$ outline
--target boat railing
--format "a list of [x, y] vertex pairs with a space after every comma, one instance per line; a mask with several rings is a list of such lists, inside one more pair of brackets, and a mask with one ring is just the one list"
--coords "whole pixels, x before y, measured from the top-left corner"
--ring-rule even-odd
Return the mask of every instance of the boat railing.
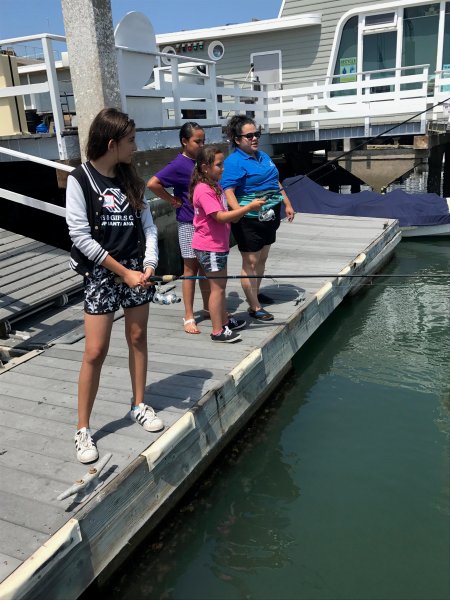
[[[0, 197], [22, 205], [33, 208], [59, 216], [65, 217], [65, 208], [34, 198], [5, 189], [0, 186]], [[16, 159], [29, 161], [69, 173], [74, 169], [74, 167], [39, 157], [0, 146], [0, 153], [10, 156]]]
[[[184, 121], [194, 119], [204, 126], [223, 126], [229, 117], [237, 113], [253, 116], [266, 131], [277, 132], [313, 129], [318, 140], [321, 128], [331, 129], [349, 125], [363, 125], [369, 136], [371, 124], [383, 121], [400, 121], [413, 116], [420, 124], [420, 130], [425, 133], [427, 119], [436, 119], [447, 115], [442, 106], [426, 112], [438, 100], [444, 99], [450, 86], [445, 80], [450, 77], [450, 71], [442, 70], [430, 74], [429, 65], [417, 65], [326, 76], [324, 82], [303, 80], [266, 84], [256, 81], [217, 77], [215, 61], [116, 45], [118, 56], [118, 67], [123, 109], [131, 115], [140, 129], [178, 128]], [[49, 93], [60, 160], [69, 158], [64, 137], [66, 133], [61, 105], [61, 98], [52, 47], [52, 41], [65, 42], [64, 36], [42, 34], [0, 41], [0, 48], [39, 39], [43, 47], [46, 81], [39, 83], [32, 83], [32, 72], [37, 68], [44, 70], [43, 64], [20, 68], [22, 78], [28, 73], [28, 83], [0, 89], [0, 99]]]
[[441, 103], [433, 109], [433, 117], [435, 121], [442, 120], [449, 121], [450, 117], [450, 69], [443, 69], [441, 70], [436, 70], [433, 78], [434, 88], [434, 97], [436, 102]]
[[22, 97], [30, 95], [44, 94], [48, 93], [50, 97], [51, 110], [53, 115], [54, 129], [57, 141], [59, 156], [62, 160], [69, 158], [62, 137], [65, 128], [57, 75], [55, 63], [55, 54], [53, 48], [53, 41], [66, 42], [66, 37], [53, 34], [44, 33], [42, 34], [0, 40], [0, 48], [5, 46], [13, 49], [16, 44], [20, 45], [26, 42], [37, 41], [41, 42], [46, 75], [46, 81], [38, 83], [29, 83], [22, 85], [15, 85], [0, 88], [0, 98]]
[[429, 66], [424, 64], [415, 66], [360, 72], [343, 75], [335, 75], [327, 77], [324, 84], [313, 82], [308, 86], [297, 87], [293, 82], [279, 90], [270, 90], [268, 94], [269, 126], [270, 130], [299, 129], [312, 128], [318, 133], [321, 126], [332, 126], [339, 127], [339, 123], [353, 124], [362, 123], [369, 130], [371, 123], [382, 117], [397, 117], [403, 119], [408, 116], [418, 114], [417, 119], [421, 121], [423, 131], [425, 131], [427, 117], [425, 110], [434, 97], [429, 97]]
[[[249, 104], [253, 104], [252, 111], [258, 119], [265, 120], [264, 110], [266, 86], [256, 82], [220, 77], [216, 76], [216, 63], [211, 60], [198, 59], [175, 54], [141, 50], [123, 46], [116, 46], [118, 53], [119, 77], [123, 108], [138, 123], [140, 128], [171, 127], [179, 127], [185, 120], [194, 119], [201, 125], [221, 125], [225, 123], [229, 115], [249, 111]], [[157, 63], [150, 72], [147, 66], [153, 63]], [[149, 57], [147, 63], [139, 61], [144, 57]], [[138, 68], [139, 63], [145, 68]]]

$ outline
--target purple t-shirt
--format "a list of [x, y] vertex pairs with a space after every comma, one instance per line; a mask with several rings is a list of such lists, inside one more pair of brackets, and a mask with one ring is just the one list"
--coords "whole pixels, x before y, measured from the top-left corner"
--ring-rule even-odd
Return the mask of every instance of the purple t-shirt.
[[194, 212], [188, 198], [189, 188], [191, 176], [196, 161], [180, 153], [169, 163], [155, 175], [165, 188], [169, 187], [173, 188], [173, 195], [181, 199], [183, 203], [181, 207], [176, 209], [176, 219], [180, 222], [193, 222]]
[[230, 223], [218, 223], [211, 215], [220, 211], [227, 211], [228, 209], [224, 193], [222, 192], [220, 198], [217, 194], [210, 186], [205, 183], [200, 182], [195, 186], [193, 197], [193, 202], [195, 214], [193, 223], [195, 230], [192, 242], [192, 247], [197, 250], [213, 252], [225, 252], [229, 251]]

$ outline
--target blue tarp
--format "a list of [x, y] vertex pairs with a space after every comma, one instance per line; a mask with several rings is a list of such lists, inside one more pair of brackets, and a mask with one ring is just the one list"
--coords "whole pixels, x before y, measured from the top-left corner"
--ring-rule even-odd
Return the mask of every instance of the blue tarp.
[[322, 214], [356, 216], [390, 218], [398, 219], [400, 227], [413, 226], [434, 225], [450, 223], [450, 217], [448, 205], [446, 199], [432, 193], [410, 194], [398, 189], [385, 194], [367, 191], [351, 194], [341, 194], [329, 191], [305, 176], [288, 178], [283, 181], [283, 186], [295, 210], [299, 212]]

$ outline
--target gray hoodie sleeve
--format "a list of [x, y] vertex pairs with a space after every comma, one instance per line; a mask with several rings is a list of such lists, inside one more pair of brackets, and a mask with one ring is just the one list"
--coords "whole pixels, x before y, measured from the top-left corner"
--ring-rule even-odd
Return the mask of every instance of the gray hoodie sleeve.
[[69, 175], [67, 180], [66, 201], [66, 220], [69, 230], [70, 237], [74, 245], [89, 259], [93, 261], [97, 264], [101, 264], [109, 254], [97, 241], [92, 238], [90, 226], [88, 220], [86, 206], [86, 201], [82, 189], [78, 182], [73, 176]]
[[143, 264], [144, 268], [151, 267], [156, 268], [158, 264], [158, 233], [151, 214], [149, 206], [146, 200], [144, 200], [145, 206], [141, 212], [141, 219], [146, 242], [145, 255]]

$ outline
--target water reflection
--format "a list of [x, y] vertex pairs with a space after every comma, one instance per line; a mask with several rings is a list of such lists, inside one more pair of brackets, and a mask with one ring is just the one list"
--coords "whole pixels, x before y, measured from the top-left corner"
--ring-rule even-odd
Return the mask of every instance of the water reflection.
[[[422, 280], [396, 280], [380, 287], [376, 298], [351, 340], [337, 356], [332, 370], [341, 375], [358, 381], [375, 382], [381, 381], [386, 385], [393, 387], [401, 386], [411, 390], [438, 393], [446, 398], [449, 390], [449, 380], [447, 372], [442, 368], [450, 356], [450, 341], [448, 335], [450, 308], [450, 280], [426, 278], [433, 271], [432, 263], [440, 255], [440, 273], [450, 273], [450, 246], [447, 240], [433, 242], [402, 242], [402, 273], [424, 275]], [[395, 261], [385, 273], [392, 272], [396, 266]]]
[[252, 473], [252, 477], [242, 477], [233, 488], [233, 494], [239, 495], [239, 508], [233, 502], [225, 519], [218, 525], [213, 537], [216, 543], [212, 556], [216, 573], [233, 577], [238, 571], [252, 571], [257, 568], [280, 568], [290, 562], [289, 548], [295, 539], [289, 533], [292, 529], [289, 503], [299, 496], [300, 491], [290, 475], [290, 468], [282, 459], [282, 452], [278, 448], [269, 452], [258, 451], [260, 459], [257, 464], [258, 468]]
[[[417, 283], [384, 280], [384, 284], [369, 289], [370, 293], [349, 300], [331, 316], [295, 358], [295, 372], [278, 396], [264, 408], [200, 483], [196, 493], [187, 498], [160, 530], [147, 539], [113, 578], [93, 594], [98, 598], [129, 600], [269, 600], [375, 600], [443, 600], [449, 597], [448, 572], [448, 415], [448, 287], [424, 281]], [[450, 270], [448, 242], [419, 243], [403, 242], [387, 272], [426, 272]]]
[[[227, 462], [231, 469], [226, 472], [216, 472], [214, 485], [220, 488], [218, 503], [212, 508], [210, 518], [214, 526], [206, 528], [204, 540], [210, 547], [208, 570], [218, 581], [227, 582], [228, 598], [254, 598], [247, 580], [262, 571], [283, 569], [292, 563], [294, 558], [291, 548], [295, 541], [292, 505], [300, 495], [300, 488], [292, 476], [293, 466], [281, 447], [280, 438], [286, 423], [286, 414], [281, 421], [277, 414], [276, 407], [272, 406], [264, 411], [252, 424], [244, 437], [237, 440], [227, 455]], [[252, 468], [241, 475], [240, 461], [250, 461]], [[211, 581], [204, 597], [209, 598], [215, 585]], [[226, 486], [221, 480], [223, 476], [227, 478]], [[216, 516], [221, 514], [222, 518], [216, 523]], [[299, 407], [292, 407], [293, 412]], [[287, 419], [292, 418], [292, 412]]]
[[[266, 570], [279, 570], [293, 564], [292, 547], [295, 541], [292, 504], [300, 497], [300, 487], [293, 477], [297, 458], [287, 455], [282, 447], [281, 438], [284, 428], [298, 410], [298, 405], [292, 403], [282, 416], [277, 412], [283, 398], [280, 394], [279, 402], [264, 409], [245, 432], [228, 450], [221, 464], [213, 468], [202, 481], [199, 489], [186, 500], [157, 533], [141, 545], [124, 567], [99, 589], [92, 588], [83, 599], [98, 597], [98, 593], [111, 600], [169, 599], [210, 600], [216, 585], [226, 585], [228, 590], [225, 598], [255, 599], [247, 578]], [[241, 472], [240, 463], [250, 461], [252, 468]], [[198, 573], [200, 572], [204, 585], [199, 584]], [[177, 583], [171, 586], [175, 575]], [[205, 561], [205, 549], [208, 557]]]

